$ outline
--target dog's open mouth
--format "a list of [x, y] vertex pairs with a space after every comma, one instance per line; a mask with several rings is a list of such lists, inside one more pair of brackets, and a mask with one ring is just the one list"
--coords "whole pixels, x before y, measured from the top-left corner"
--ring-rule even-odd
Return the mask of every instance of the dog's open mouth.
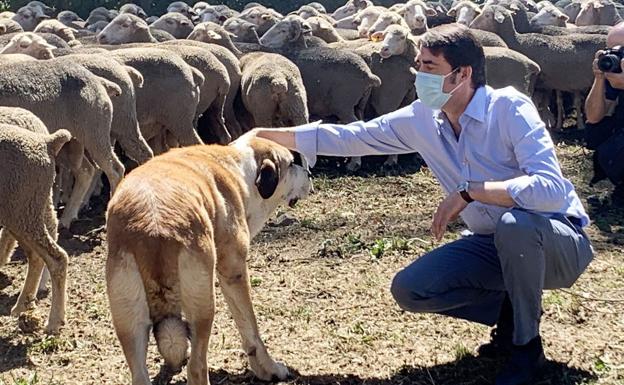
[[299, 200], [299, 198], [295, 197], [296, 198], [292, 198], [289, 202], [288, 205], [290, 208], [294, 208], [297, 203]]

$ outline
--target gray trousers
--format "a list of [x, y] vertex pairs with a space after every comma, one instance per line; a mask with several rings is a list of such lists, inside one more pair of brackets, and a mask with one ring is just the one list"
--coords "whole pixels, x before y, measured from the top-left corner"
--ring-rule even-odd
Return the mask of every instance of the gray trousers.
[[539, 323], [541, 316], [541, 302], [543, 289], [571, 287], [593, 258], [593, 250], [587, 236], [579, 226], [572, 223], [562, 215], [551, 218], [513, 208], [504, 214], [498, 222], [494, 235], [472, 235], [447, 244], [422, 256], [396, 275], [392, 281], [391, 292], [400, 307], [407, 311], [437, 313], [481, 323], [492, 326], [496, 323], [506, 293], [508, 294], [513, 308], [514, 325], [513, 344], [522, 345], [539, 335]]

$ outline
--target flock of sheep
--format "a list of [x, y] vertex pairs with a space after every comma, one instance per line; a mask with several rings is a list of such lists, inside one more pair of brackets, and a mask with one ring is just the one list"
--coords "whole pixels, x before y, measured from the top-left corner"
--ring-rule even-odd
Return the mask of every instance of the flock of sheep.
[[46, 330], [56, 333], [64, 320], [67, 255], [57, 243], [57, 218], [55, 208], [64, 205], [60, 224], [68, 229], [86, 202], [99, 189], [100, 172], [104, 172], [112, 192], [126, 171], [114, 149], [116, 145], [131, 162], [141, 164], [172, 147], [211, 142], [226, 144], [253, 126], [295, 126], [315, 119], [345, 123], [376, 117], [411, 103], [416, 97], [414, 85], [414, 60], [418, 52], [418, 36], [437, 24], [456, 22], [471, 28], [485, 48], [488, 84], [497, 87], [512, 86], [533, 97], [550, 128], [561, 128], [564, 115], [562, 92], [573, 93], [578, 123], [582, 125], [582, 98], [593, 83], [592, 62], [596, 50], [605, 48], [608, 29], [620, 21], [622, 6], [609, 0], [560, 0], [556, 4], [526, 0], [490, 0], [481, 6], [466, 0], [431, 2], [413, 0], [386, 8], [365, 0], [350, 0], [330, 15], [320, 3], [310, 3], [287, 15], [253, 2], [239, 12], [222, 5], [171, 3], [165, 16], [149, 17], [138, 5], [126, 4], [118, 10], [94, 9], [85, 21], [71, 11], [58, 12], [35, 0], [15, 12], [0, 13], [0, 118], [0, 163], [2, 167], [0, 190], [0, 264], [6, 262], [19, 241], [28, 258], [28, 275], [12, 314], [17, 316], [33, 304], [46, 265], [52, 282], [52, 308]]

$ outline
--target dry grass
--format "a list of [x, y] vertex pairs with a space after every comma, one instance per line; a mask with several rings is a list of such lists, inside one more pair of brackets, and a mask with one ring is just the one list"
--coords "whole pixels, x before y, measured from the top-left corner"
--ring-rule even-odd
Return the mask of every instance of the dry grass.
[[[490, 384], [500, 363], [474, 357], [472, 351], [488, 337], [488, 328], [435, 315], [415, 315], [402, 312], [392, 300], [388, 288], [394, 273], [435, 246], [428, 232], [431, 217], [442, 195], [427, 168], [393, 176], [318, 176], [315, 181], [316, 194], [288, 213], [298, 220], [288, 227], [268, 226], [255, 240], [249, 260], [255, 307], [263, 337], [274, 357], [286, 362], [296, 374], [289, 384]], [[45, 337], [42, 333], [24, 334], [17, 329], [17, 320], [8, 315], [25, 274], [24, 260], [18, 257], [0, 272], [0, 384], [129, 384], [128, 372], [111, 324], [105, 294], [104, 267], [106, 248], [103, 231], [103, 208], [101, 204], [87, 214], [92, 219], [76, 224], [73, 235], [63, 233], [62, 242], [70, 254], [68, 322], [59, 337]], [[588, 300], [562, 291], [547, 292], [544, 298], [543, 334], [550, 363], [539, 384], [624, 384], [624, 211], [607, 203], [590, 208], [594, 222], [589, 231], [597, 249], [596, 259], [572, 290], [583, 295], [621, 300], [617, 302]], [[218, 309], [209, 356], [212, 384], [255, 382], [239, 349], [239, 338], [219, 293]], [[577, 185], [584, 201], [590, 194], [608, 200], [608, 183], [592, 189], [586, 187], [590, 172], [586, 154], [576, 145], [561, 145], [558, 151], [566, 173]], [[156, 375], [160, 362], [152, 343], [148, 360], [151, 374]], [[49, 298], [43, 298], [32, 316], [45, 318], [49, 307]], [[454, 239], [463, 227], [455, 224], [444, 240]], [[183, 374], [173, 379], [183, 384]]]

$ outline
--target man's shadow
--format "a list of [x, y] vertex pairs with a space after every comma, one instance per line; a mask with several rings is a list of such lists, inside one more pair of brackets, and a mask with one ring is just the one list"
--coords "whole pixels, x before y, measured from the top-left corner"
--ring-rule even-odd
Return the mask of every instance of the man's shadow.
[[[476, 357], [470, 355], [453, 362], [427, 367], [404, 367], [387, 378], [373, 377], [364, 377], [352, 374], [301, 375], [295, 370], [291, 368], [292, 378], [280, 383], [296, 385], [405, 385], [488, 385], [493, 384], [496, 373], [500, 368], [502, 363], [498, 361]], [[548, 361], [541, 374], [535, 381], [534, 385], [580, 385], [596, 380], [594, 375], [581, 369], [570, 367], [564, 363]], [[223, 370], [210, 372], [210, 380], [212, 384], [267, 384], [254, 377], [250, 370], [242, 374], [231, 374]], [[178, 381], [172, 385], [181, 385], [186, 382]], [[154, 384], [162, 385], [162, 383], [154, 382]]]

